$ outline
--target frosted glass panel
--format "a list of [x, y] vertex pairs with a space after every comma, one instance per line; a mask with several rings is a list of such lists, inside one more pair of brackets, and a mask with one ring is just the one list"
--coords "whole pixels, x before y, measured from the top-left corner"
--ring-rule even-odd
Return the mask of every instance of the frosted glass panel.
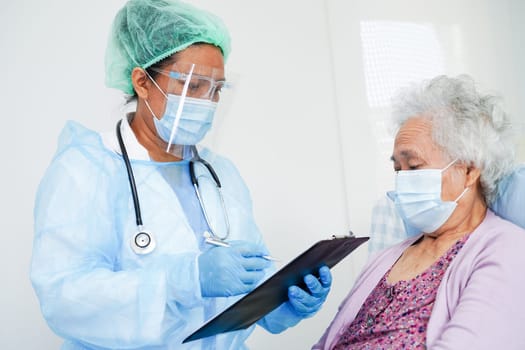
[[366, 88], [369, 106], [373, 108], [389, 106], [392, 95], [398, 88], [411, 82], [434, 77], [434, 76], [445, 73], [443, 51], [432, 24], [423, 24], [406, 22], [386, 21], [361, 21], [360, 27]]

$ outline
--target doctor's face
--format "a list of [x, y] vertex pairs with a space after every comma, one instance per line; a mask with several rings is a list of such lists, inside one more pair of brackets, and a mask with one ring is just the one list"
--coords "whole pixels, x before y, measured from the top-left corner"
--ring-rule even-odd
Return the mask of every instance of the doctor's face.
[[[170, 58], [163, 61], [161, 65], [151, 67], [148, 71], [159, 87], [158, 89], [153, 83], [149, 84], [148, 95], [148, 101], [153, 111], [159, 118], [163, 115], [166, 103], [166, 98], [164, 94], [171, 93], [181, 95], [184, 83], [184, 79], [175, 79], [173, 73], [170, 78], [170, 72], [186, 74], [187, 67], [195, 63], [195, 69], [192, 76], [195, 78], [201, 75], [200, 84], [200, 88], [205, 83], [214, 88], [217, 86], [217, 81], [224, 80], [224, 59], [221, 51], [218, 47], [208, 44], [195, 44], [175, 54]], [[189, 97], [206, 98], [218, 102], [219, 93], [214, 96], [192, 96], [192, 90], [197, 91], [198, 87], [194, 85], [194, 78], [189, 85], [187, 93]]]

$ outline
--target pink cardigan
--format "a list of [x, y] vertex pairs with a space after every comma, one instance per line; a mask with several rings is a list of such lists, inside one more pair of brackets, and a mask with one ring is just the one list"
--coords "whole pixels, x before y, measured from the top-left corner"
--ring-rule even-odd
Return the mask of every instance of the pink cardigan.
[[[484, 220], [476, 229], [448, 268], [439, 287], [427, 332], [427, 349], [472, 349], [481, 350], [506, 349], [525, 349], [525, 230], [497, 216], [489, 209]], [[348, 324], [354, 319], [362, 304], [381, 278], [399, 257], [418, 237], [414, 237], [381, 252], [367, 263], [349, 294], [342, 303], [336, 316], [319, 341], [312, 349], [330, 349]]]

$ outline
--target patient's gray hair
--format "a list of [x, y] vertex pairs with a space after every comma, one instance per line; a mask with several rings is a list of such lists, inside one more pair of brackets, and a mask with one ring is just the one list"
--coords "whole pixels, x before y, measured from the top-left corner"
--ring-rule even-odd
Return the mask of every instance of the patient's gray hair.
[[481, 170], [480, 180], [486, 203], [490, 204], [495, 198], [499, 181], [502, 177], [510, 172], [514, 166], [515, 150], [511, 130], [511, 124], [505, 112], [500, 108], [498, 99], [494, 96], [480, 94], [476, 89], [473, 79], [465, 74], [455, 78], [444, 76], [439, 76], [431, 80], [403, 90], [393, 99], [393, 117], [395, 126], [397, 130], [409, 119], [413, 117], [421, 117], [428, 118], [432, 123], [432, 135], [434, 142], [441, 147], [450, 160], [457, 159], [466, 165], [473, 165]]

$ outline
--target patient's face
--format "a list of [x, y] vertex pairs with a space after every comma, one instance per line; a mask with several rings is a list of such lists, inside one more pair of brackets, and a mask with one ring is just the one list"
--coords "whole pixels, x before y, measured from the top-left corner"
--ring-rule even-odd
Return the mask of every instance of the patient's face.
[[[442, 150], [432, 139], [432, 123], [426, 119], [419, 117], [415, 117], [406, 121], [397, 134], [395, 140], [392, 157], [394, 170], [443, 169], [453, 160], [445, 156]], [[442, 200], [451, 201], [455, 200], [464, 189], [466, 179], [460, 168], [455, 164], [442, 173]]]

